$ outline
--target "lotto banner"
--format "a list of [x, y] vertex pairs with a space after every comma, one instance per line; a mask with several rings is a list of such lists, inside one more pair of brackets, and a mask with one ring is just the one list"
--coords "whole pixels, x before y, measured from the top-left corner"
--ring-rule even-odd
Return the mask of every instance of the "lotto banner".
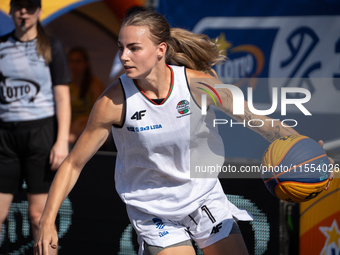
[[329, 191], [323, 192], [315, 199], [300, 205], [300, 255], [314, 254], [317, 255], [336, 255], [340, 254], [340, 181], [339, 177], [340, 173], [336, 173], [337, 177], [332, 181]]
[[[197, 0], [194, 5], [190, 1], [168, 0], [160, 0], [159, 11], [165, 15], [172, 26], [185, 28], [197, 33], [203, 33], [213, 39], [218, 38], [219, 49], [224, 51], [228, 59], [223, 65], [219, 65], [214, 68], [223, 84], [232, 84], [241, 88], [247, 101], [248, 97], [247, 92], [250, 87], [253, 91], [253, 101], [256, 109], [269, 109], [273, 99], [272, 94], [274, 87], [280, 92], [282, 88], [304, 88], [310, 92], [311, 98], [306, 107], [312, 115], [307, 117], [296, 107], [287, 108], [287, 115], [283, 116], [279, 103], [275, 112], [268, 117], [278, 119], [293, 119], [298, 123], [294, 128], [300, 133], [310, 137], [315, 140], [331, 141], [339, 138], [340, 112], [340, 2], [331, 0], [325, 1], [288, 0], [272, 1], [267, 0], [255, 1], [242, 0], [238, 1], [231, 1], [215, 0], [211, 1]], [[269, 143], [246, 128], [240, 126], [231, 127], [227, 125], [219, 125], [224, 130], [220, 133], [226, 144], [238, 144], [228, 151], [227, 147], [225, 157], [255, 158], [260, 159]], [[297, 93], [289, 96], [295, 99], [303, 97]], [[217, 113], [217, 119], [227, 119], [223, 114]], [[249, 146], [249, 141], [257, 147]], [[245, 82], [248, 77], [250, 82]]]

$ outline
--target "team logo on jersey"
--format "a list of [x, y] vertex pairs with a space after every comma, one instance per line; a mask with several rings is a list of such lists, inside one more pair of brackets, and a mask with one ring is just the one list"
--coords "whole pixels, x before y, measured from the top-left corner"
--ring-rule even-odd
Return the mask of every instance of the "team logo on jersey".
[[177, 104], [176, 108], [179, 114], [181, 114], [181, 115], [177, 117], [177, 118], [185, 116], [191, 114], [190, 111], [190, 103], [186, 100], [182, 100]]
[[39, 84], [31, 80], [21, 79], [15, 79], [4, 76], [0, 71], [0, 102], [3, 104], [9, 104], [13, 102], [18, 101], [22, 99], [27, 98], [27, 99], [29, 103], [33, 103], [36, 98], [36, 97], [40, 90], [40, 88]]
[[[156, 226], [157, 229], [162, 230], [165, 226], [165, 225], [161, 219], [157, 218], [153, 218], [152, 220]], [[169, 232], [165, 230], [161, 232], [159, 232], [159, 237], [162, 237], [168, 234], [169, 234]]]
[[178, 103], [176, 108], [179, 113], [181, 114], [185, 114], [189, 112], [190, 108], [189, 102], [187, 100], [183, 100]]
[[166, 226], [165, 225], [161, 219], [157, 218], [153, 218], [152, 220], [156, 226], [157, 229], [162, 229]]

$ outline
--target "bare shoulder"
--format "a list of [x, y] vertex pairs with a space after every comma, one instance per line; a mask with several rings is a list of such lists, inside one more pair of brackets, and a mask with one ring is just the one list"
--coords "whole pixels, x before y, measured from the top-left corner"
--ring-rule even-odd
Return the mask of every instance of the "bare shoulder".
[[101, 123], [110, 125], [114, 124], [118, 125], [122, 123], [124, 104], [125, 99], [124, 98], [124, 92], [119, 80], [109, 86], [98, 99], [94, 106], [90, 117], [94, 122]]
[[214, 84], [221, 84], [221, 81], [217, 78], [206, 73], [199, 71], [187, 68], [186, 70], [186, 74], [188, 81], [189, 85], [191, 88], [196, 87], [197, 84], [203, 84], [201, 83], [207, 84], [213, 87], [214, 87]]
[[186, 69], [186, 74], [189, 82], [190, 84], [190, 79], [193, 78], [214, 78], [214, 77], [208, 74], [204, 73], [200, 71], [195, 70], [187, 68]]
[[202, 92], [204, 91], [197, 88], [204, 87], [202, 88], [209, 87], [211, 88], [216, 86], [214, 85], [223, 83], [217, 78], [206, 73], [204, 73], [200, 71], [190, 69], [186, 69], [186, 73], [190, 89], [191, 90], [193, 94], [197, 94], [199, 95], [205, 92]]
[[[199, 105], [201, 105], [201, 101], [202, 95], [208, 93], [205, 91], [212, 91], [217, 94], [220, 101], [223, 102], [223, 106], [227, 106], [222, 110], [228, 114], [230, 113], [230, 104], [232, 96], [228, 89], [218, 88], [215, 86], [218, 84], [222, 84], [224, 83], [217, 78], [208, 74], [198, 71], [190, 69], [187, 69], [187, 77], [192, 96]], [[206, 97], [207, 105], [215, 104], [213, 97]], [[218, 108], [219, 106], [221, 106], [219, 103]]]
[[124, 101], [124, 94], [122, 86], [119, 80], [117, 80], [108, 87], [104, 92], [102, 96], [103, 97], [108, 98], [106, 99], [111, 99], [113, 103], [116, 103], [120, 102], [120, 103]]

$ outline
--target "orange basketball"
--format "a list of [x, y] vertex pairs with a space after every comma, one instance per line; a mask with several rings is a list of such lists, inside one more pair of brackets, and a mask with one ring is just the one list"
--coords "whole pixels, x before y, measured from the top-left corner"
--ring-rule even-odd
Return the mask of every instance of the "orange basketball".
[[284, 201], [300, 203], [311, 199], [315, 197], [323, 191], [327, 184], [331, 169], [329, 160], [323, 148], [315, 141], [306, 136], [300, 135], [292, 135], [279, 138], [271, 143], [265, 152], [262, 158], [262, 178], [268, 190], [275, 196]]

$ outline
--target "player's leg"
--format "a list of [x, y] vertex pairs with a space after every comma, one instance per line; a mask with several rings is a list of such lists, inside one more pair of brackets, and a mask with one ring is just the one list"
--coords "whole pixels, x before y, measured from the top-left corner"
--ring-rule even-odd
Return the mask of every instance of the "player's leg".
[[29, 138], [26, 144], [26, 153], [24, 161], [22, 165], [24, 176], [27, 186], [27, 197], [29, 205], [29, 209], [28, 210], [31, 223], [33, 238], [36, 236], [38, 229], [39, 221], [45, 206], [49, 189], [54, 177], [55, 172], [51, 170], [49, 162], [50, 151], [54, 143], [54, 136], [53, 123], [51, 119], [40, 120], [39, 125], [27, 128], [27, 133]]
[[196, 254], [194, 248], [189, 246], [179, 246], [175, 247], [170, 247], [162, 250], [161, 252], [157, 253], [157, 255], [194, 255]]
[[[27, 193], [27, 197], [29, 205], [28, 211], [30, 220], [33, 239], [34, 241], [38, 233], [39, 223], [39, 221], [43, 212], [47, 198], [48, 193], [42, 194], [33, 194]], [[58, 250], [50, 248], [49, 253], [50, 255], [54, 255], [58, 254]]]
[[144, 244], [145, 253], [143, 254], [148, 255], [194, 255], [196, 254], [191, 242], [191, 240], [187, 240], [185, 241], [165, 247], [166, 248], [155, 246], [151, 246], [145, 243]]
[[229, 202], [219, 182], [211, 192], [200, 208], [190, 214], [190, 220], [186, 225], [188, 225], [193, 239], [194, 239], [205, 255], [223, 255], [227, 254], [234, 255], [241, 255], [248, 254], [247, 249], [240, 230], [236, 220], [237, 218], [241, 220], [252, 220], [252, 217], [245, 211], [239, 209]]
[[0, 233], [1, 231], [1, 226], [6, 219], [14, 196], [13, 194], [17, 193], [21, 187], [21, 183], [20, 162], [18, 156], [16, 140], [16, 134], [12, 132], [11, 123], [1, 123], [0, 126]]
[[[27, 186], [27, 198], [29, 206], [28, 210], [32, 233], [33, 240], [35, 240], [38, 231], [40, 219], [44, 209], [48, 194], [49, 189], [55, 175], [55, 171], [52, 171], [49, 162], [50, 151], [55, 141], [55, 137], [56, 133], [54, 119], [52, 118], [46, 118], [48, 119], [38, 120], [39, 125], [35, 125], [27, 129], [29, 133], [29, 140], [26, 145], [27, 151], [23, 168], [24, 176]], [[50, 254], [57, 254], [57, 249], [50, 248]]]
[[209, 246], [202, 249], [203, 253], [206, 255], [248, 255], [248, 252], [245, 243], [241, 234], [235, 233], [236, 234], [231, 234], [227, 237]]
[[1, 193], [0, 194], [0, 229], [1, 231], [1, 226], [4, 222], [6, 220], [7, 216], [11, 203], [13, 199], [13, 194]]
[[27, 197], [29, 205], [28, 211], [31, 224], [32, 233], [34, 240], [38, 232], [39, 225], [39, 221], [43, 212], [47, 197], [47, 194], [29, 194], [28, 192]]

